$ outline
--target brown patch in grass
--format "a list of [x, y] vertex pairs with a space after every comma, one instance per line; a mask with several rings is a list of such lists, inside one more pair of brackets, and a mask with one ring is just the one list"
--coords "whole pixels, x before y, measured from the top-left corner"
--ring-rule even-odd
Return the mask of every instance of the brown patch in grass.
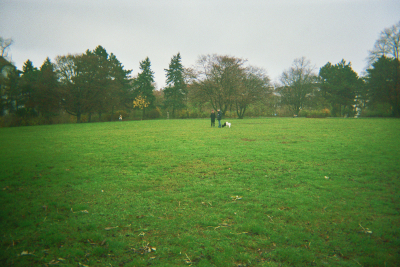
[[244, 141], [248, 141], [249, 142], [256, 141], [256, 139], [252, 139], [244, 138], [240, 140]]

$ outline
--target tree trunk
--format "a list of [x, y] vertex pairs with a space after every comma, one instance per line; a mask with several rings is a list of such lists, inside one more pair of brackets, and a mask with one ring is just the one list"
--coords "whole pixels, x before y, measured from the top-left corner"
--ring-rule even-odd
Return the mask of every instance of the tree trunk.
[[244, 114], [246, 109], [246, 107], [242, 108], [238, 107], [236, 108], [237, 114], [239, 119], [243, 119], [244, 118]]
[[398, 59], [395, 62], [396, 69], [395, 82], [395, 87], [394, 98], [395, 98], [393, 110], [393, 116], [396, 117], [400, 117], [400, 63]]

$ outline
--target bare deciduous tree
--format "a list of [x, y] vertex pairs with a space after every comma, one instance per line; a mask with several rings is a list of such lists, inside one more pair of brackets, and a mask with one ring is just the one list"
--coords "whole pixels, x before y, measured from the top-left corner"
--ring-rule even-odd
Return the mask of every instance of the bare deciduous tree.
[[303, 57], [294, 60], [292, 67], [282, 73], [280, 80], [280, 84], [277, 91], [280, 93], [281, 97], [282, 104], [287, 104], [292, 110], [297, 115], [306, 102], [307, 97], [311, 94], [316, 83], [317, 75], [314, 73], [315, 67], [311, 65], [310, 61]]
[[244, 69], [244, 76], [242, 80], [242, 85], [238, 87], [238, 91], [236, 95], [235, 102], [235, 107], [238, 118], [243, 119], [246, 109], [252, 104], [266, 100], [270, 96], [271, 92], [270, 80], [265, 70], [264, 69], [251, 66], [249, 66]]
[[13, 42], [13, 40], [11, 38], [5, 39], [4, 38], [0, 36], [0, 52], [2, 57], [7, 58], [8, 58], [8, 51]]
[[244, 74], [243, 69], [244, 60], [235, 57], [214, 55], [208, 55], [206, 56], [201, 56], [197, 63], [197, 78], [193, 84], [194, 91], [196, 92], [195, 97], [199, 100], [205, 102], [209, 102], [214, 109], [221, 109], [223, 115], [226, 111], [231, 108], [234, 103], [239, 87], [241, 87]]
[[266, 98], [271, 93], [270, 80], [264, 69], [251, 66], [245, 66], [246, 60], [230, 56], [209, 55], [205, 56], [201, 56], [198, 61], [196, 66], [197, 73], [191, 84], [192, 97], [198, 102], [204, 103], [208, 102], [214, 109], [220, 109], [223, 115], [226, 111], [234, 109], [241, 120], [244, 116], [245, 112], [249, 105], [253, 104]]
[[388, 28], [385, 28], [380, 34], [379, 39], [375, 42], [374, 47], [369, 53], [369, 66], [383, 56], [392, 58], [399, 59], [400, 41], [400, 20], [398, 23]]

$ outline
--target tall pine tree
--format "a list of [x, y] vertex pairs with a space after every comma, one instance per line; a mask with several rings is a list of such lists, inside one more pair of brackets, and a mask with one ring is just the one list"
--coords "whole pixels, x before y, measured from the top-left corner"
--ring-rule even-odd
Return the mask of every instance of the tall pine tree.
[[[154, 84], [154, 73], [151, 69], [151, 63], [148, 57], [145, 60], [140, 62], [140, 67], [141, 71], [135, 79], [134, 82], [136, 97], [140, 95], [141, 95], [142, 98], [146, 98], [147, 102], [149, 103], [149, 107], [153, 106], [155, 101], [155, 97], [153, 93], [153, 92], [155, 88], [153, 82]], [[145, 112], [146, 108], [143, 108], [143, 119], [145, 116]]]
[[60, 104], [61, 95], [59, 90], [59, 86], [56, 72], [53, 63], [47, 57], [40, 69], [37, 90], [34, 98], [35, 102], [35, 106], [38, 113], [47, 118], [51, 117], [59, 112], [61, 107]]
[[[24, 105], [24, 109], [21, 109], [22, 113], [24, 113], [23, 110], [28, 111], [33, 114], [35, 109], [34, 97], [36, 93], [37, 89], [38, 73], [38, 69], [32, 65], [32, 61], [28, 60], [24, 63], [22, 74], [20, 86], [21, 94], [18, 98], [19, 98], [18, 104], [20, 106]], [[17, 105], [17, 110], [19, 109]]]
[[166, 108], [172, 108], [172, 117], [175, 117], [175, 111], [185, 108], [185, 101], [187, 94], [187, 88], [184, 79], [184, 70], [181, 61], [181, 57], [179, 52], [177, 55], [173, 56], [169, 65], [169, 69], [165, 69], [166, 73], [166, 82], [167, 86], [164, 91], [165, 100], [164, 104]]

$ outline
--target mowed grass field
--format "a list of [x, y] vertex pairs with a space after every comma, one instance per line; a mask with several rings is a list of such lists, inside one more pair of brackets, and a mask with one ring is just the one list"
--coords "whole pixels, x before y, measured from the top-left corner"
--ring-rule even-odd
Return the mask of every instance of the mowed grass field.
[[60, 125], [0, 129], [0, 231], [1, 235], [0, 266], [284, 266], [400, 266], [400, 119], [340, 119], [262, 118], [256, 119], [232, 120], [232, 128], [211, 128], [207, 119], [142, 121]]

